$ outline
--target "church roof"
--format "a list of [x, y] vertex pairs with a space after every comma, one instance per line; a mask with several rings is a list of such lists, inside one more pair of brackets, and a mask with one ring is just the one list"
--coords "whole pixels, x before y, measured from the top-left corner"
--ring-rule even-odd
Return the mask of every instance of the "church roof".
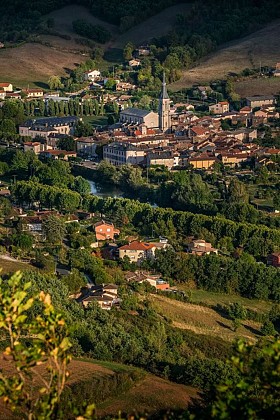
[[144, 117], [151, 113], [151, 112], [152, 111], [148, 110], [133, 108], [126, 108], [125, 110], [121, 111], [121, 114], [125, 115], [125, 114], [137, 117]]

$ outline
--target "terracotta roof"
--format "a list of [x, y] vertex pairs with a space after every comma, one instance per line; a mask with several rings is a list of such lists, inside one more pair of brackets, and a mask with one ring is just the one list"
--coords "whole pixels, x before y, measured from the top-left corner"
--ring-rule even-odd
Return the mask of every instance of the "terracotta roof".
[[199, 126], [194, 126], [196, 127], [192, 127], [191, 130], [197, 135], [202, 135], [206, 133], [208, 131], [204, 128]]
[[3, 82], [5, 83], [0, 83], [0, 87], [5, 88], [3, 87], [8, 87], [12, 84], [11, 83], [7, 83]]
[[134, 250], [141, 251], [141, 250], [145, 251], [154, 247], [154, 244], [150, 243], [145, 243], [137, 241], [134, 241], [127, 245], [125, 245], [119, 248], [121, 250]]

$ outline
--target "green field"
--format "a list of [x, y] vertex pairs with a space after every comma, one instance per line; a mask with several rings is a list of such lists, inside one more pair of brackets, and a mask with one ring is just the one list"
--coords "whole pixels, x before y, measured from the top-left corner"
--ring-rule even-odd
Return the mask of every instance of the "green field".
[[107, 117], [108, 116], [104, 116], [100, 115], [98, 116], [87, 116], [83, 117], [83, 121], [86, 123], [88, 123], [94, 127], [99, 126], [103, 126], [108, 124]]
[[[252, 310], [263, 313], [264, 312], [268, 312], [272, 306], [270, 302], [257, 300], [253, 300], [241, 297], [236, 295], [230, 294], [225, 294], [210, 292], [202, 290], [191, 290], [190, 293], [192, 303], [197, 304], [202, 303], [210, 306], [214, 306], [218, 304], [229, 306], [231, 303], [235, 303], [237, 302], [241, 304], [245, 307]], [[181, 285], [177, 288], [184, 290], [190, 290]]]

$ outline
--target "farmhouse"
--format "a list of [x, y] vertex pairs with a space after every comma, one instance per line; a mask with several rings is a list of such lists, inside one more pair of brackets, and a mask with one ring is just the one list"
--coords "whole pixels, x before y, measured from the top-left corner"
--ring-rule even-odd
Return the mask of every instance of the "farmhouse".
[[94, 81], [98, 80], [101, 76], [101, 74], [99, 70], [91, 70], [84, 73], [84, 80], [87, 81]]
[[127, 256], [131, 262], [141, 263], [143, 261], [147, 259], [151, 259], [155, 258], [155, 251], [158, 249], [164, 249], [170, 246], [169, 244], [160, 242], [158, 243], [150, 243], [134, 241], [129, 244], [123, 246], [119, 248], [119, 258], [122, 259]]
[[44, 94], [43, 90], [41, 89], [33, 88], [29, 88], [27, 89], [23, 89], [22, 91], [27, 97], [28, 98], [42, 98]]
[[3, 92], [13, 92], [13, 85], [10, 83], [0, 83], [0, 89], [3, 90], [5, 91]]

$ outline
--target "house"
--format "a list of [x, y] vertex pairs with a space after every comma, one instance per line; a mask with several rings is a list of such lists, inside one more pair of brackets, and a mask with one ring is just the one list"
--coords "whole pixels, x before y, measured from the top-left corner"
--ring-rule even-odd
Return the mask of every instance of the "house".
[[280, 63], [277, 63], [275, 68], [274, 75], [274, 76], [279, 77], [280, 77]]
[[101, 241], [110, 239], [113, 240], [115, 236], [120, 234], [120, 230], [116, 229], [113, 224], [114, 223], [107, 223], [102, 220], [102, 221], [95, 223], [94, 226], [96, 237], [97, 241]]
[[7, 83], [3, 82], [5, 83], [0, 83], [0, 89], [4, 90], [6, 92], [13, 92], [13, 85], [11, 83], [5, 82]]
[[18, 93], [11, 92], [7, 92], [6, 95], [5, 99], [14, 99], [21, 100], [21, 95]]
[[208, 98], [208, 94], [213, 92], [212, 88], [209, 86], [198, 86], [197, 89], [200, 93], [202, 99], [206, 99]]
[[103, 159], [109, 161], [112, 165], [118, 166], [126, 164], [130, 164], [137, 165], [143, 161], [145, 154], [145, 150], [140, 147], [136, 147], [130, 143], [114, 142], [103, 147]]
[[272, 265], [274, 267], [280, 267], [280, 252], [274, 252], [276, 253], [271, 253], [273, 254], [268, 255], [267, 259], [267, 263], [268, 265]]
[[251, 159], [251, 155], [247, 153], [241, 153], [227, 152], [223, 152], [219, 154], [219, 157], [224, 165], [236, 166], [237, 165], [242, 162], [245, 162]]
[[91, 137], [86, 137], [84, 138], [79, 138], [76, 142], [76, 146], [78, 155], [89, 157], [98, 157], [97, 153], [96, 155], [96, 150], [97, 144], [95, 140]]
[[5, 47], [4, 43], [0, 42], [0, 48], [4, 48]]
[[196, 126], [192, 126], [194, 127], [189, 128], [188, 133], [189, 137], [193, 139], [196, 138], [200, 139], [205, 138], [208, 133], [209, 135], [209, 129], [198, 125]]
[[141, 65], [141, 61], [140, 60], [132, 59], [128, 62], [128, 63], [130, 67], [134, 68], [135, 67], [139, 67]]
[[214, 164], [214, 163], [218, 161], [216, 157], [214, 155], [210, 155], [206, 153], [201, 153], [203, 154], [193, 156], [188, 159], [188, 163], [192, 165], [194, 168], [195, 169], [207, 169], [211, 168]]
[[7, 93], [2, 89], [0, 89], [0, 100], [4, 100], [6, 97]]
[[153, 151], [155, 152], [151, 152], [147, 153], [146, 158], [146, 163], [147, 167], [149, 167], [153, 165], [159, 165], [164, 166], [170, 169], [174, 167], [175, 166], [179, 166], [179, 153], [178, 153], [171, 151]]
[[275, 105], [276, 103], [276, 98], [273, 96], [272, 95], [268, 96], [256, 95], [257, 96], [247, 97], [246, 100], [247, 105], [251, 107], [251, 108], [255, 108], [264, 106], [269, 105]]
[[23, 89], [22, 91], [27, 97], [28, 98], [42, 98], [44, 95], [44, 91], [42, 89], [38, 88], [26, 88], [28, 89]]
[[139, 46], [135, 51], [137, 56], [148, 56], [150, 53], [150, 47], [148, 46]]
[[39, 142], [25, 142], [24, 145], [24, 152], [26, 152], [30, 151], [38, 155], [40, 152], [45, 150], [44, 147], [45, 145]]
[[124, 82], [120, 82], [116, 84], [116, 91], [125, 91], [125, 92], [129, 91], [134, 90], [136, 89], [136, 85], [130, 84], [132, 83]]
[[130, 272], [125, 275], [125, 277], [128, 282], [132, 282], [141, 283], [147, 282], [158, 290], [165, 290], [169, 289], [170, 286], [168, 282], [163, 280], [160, 276], [160, 275], [148, 273], [149, 272], [136, 271], [134, 272]]
[[226, 101], [222, 101], [215, 104], [209, 106], [209, 112], [215, 114], [215, 115], [222, 114], [229, 112], [229, 103]]
[[120, 123], [127, 124], [125, 125], [134, 124], [144, 124], [149, 128], [158, 128], [159, 126], [159, 117], [158, 113], [151, 111], [135, 108], [127, 108], [120, 112]]
[[91, 70], [84, 73], [84, 80], [87, 81], [93, 81], [93, 82], [97, 80], [101, 77], [101, 74], [99, 70]]
[[113, 284], [105, 284], [101, 285], [95, 285], [82, 292], [80, 296], [75, 300], [80, 303], [86, 308], [89, 304], [93, 302], [97, 302], [102, 309], [106, 310], [110, 310], [114, 306], [118, 306], [120, 302], [118, 295], [118, 286]]
[[37, 234], [42, 235], [43, 231], [43, 229], [42, 218], [38, 216], [27, 216], [22, 218], [21, 217], [22, 227], [22, 231], [26, 231], [29, 232], [33, 234]]
[[59, 150], [54, 150], [50, 149], [52, 150], [48, 150], [40, 152], [40, 156], [47, 159], [53, 159], [55, 160], [60, 159], [68, 161], [69, 158], [75, 158], [77, 157], [77, 153], [73, 151]]
[[151, 259], [155, 258], [155, 251], [158, 250], [165, 249], [171, 245], [164, 243], [152, 243], [133, 241], [129, 244], [123, 246], [119, 248], [119, 258], [122, 259], [127, 256], [131, 262], [135, 262], [139, 264], [140, 263], [147, 259]]
[[189, 253], [200, 256], [204, 255], [208, 255], [211, 253], [219, 254], [217, 249], [212, 247], [211, 243], [207, 243], [205, 240], [201, 239], [196, 239], [198, 240], [194, 240], [188, 244], [187, 249]]

